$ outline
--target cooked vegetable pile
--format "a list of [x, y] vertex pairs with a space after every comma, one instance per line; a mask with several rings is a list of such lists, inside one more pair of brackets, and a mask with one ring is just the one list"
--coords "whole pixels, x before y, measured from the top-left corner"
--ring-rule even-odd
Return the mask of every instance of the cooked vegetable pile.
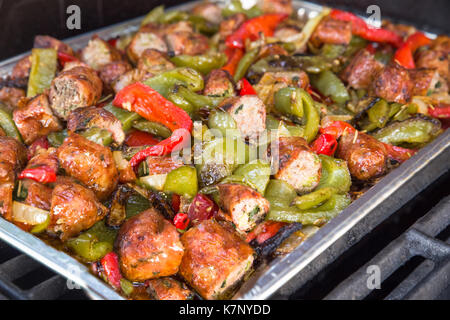
[[208, 2], [199, 3], [188, 12], [166, 11], [161, 5], [147, 14], [137, 32], [112, 39], [95, 36], [77, 53], [69, 45], [48, 36], [36, 36], [32, 53], [17, 63], [9, 77], [0, 81], [0, 216], [75, 256], [125, 297], [139, 299], [214, 299], [230, 297], [252, 271], [255, 264], [274, 255], [288, 253], [344, 209], [368, 188], [448, 128], [450, 115], [449, 78], [450, 37], [442, 36], [432, 39], [411, 27], [383, 22], [382, 28], [373, 28], [352, 13], [327, 9], [307, 21], [298, 18], [289, 0], [263, 0], [246, 10], [238, 0], [233, 0], [224, 7]]

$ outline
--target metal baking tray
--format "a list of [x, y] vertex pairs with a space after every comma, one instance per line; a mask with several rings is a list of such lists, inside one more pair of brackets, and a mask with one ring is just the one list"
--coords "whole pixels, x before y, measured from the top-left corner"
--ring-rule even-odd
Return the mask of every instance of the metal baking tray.
[[[387, 175], [383, 179], [355, 201], [339, 215], [324, 226], [310, 238], [301, 244], [291, 253], [274, 259], [270, 263], [260, 267], [241, 288], [233, 298], [237, 299], [268, 299], [282, 287], [287, 284], [311, 262], [324, 252], [362, 220], [374, 212], [376, 208], [413, 180], [416, 175], [425, 169], [429, 164], [433, 166], [432, 174], [437, 176], [450, 169], [450, 132], [448, 129], [434, 141], [421, 150], [410, 159]], [[104, 282], [89, 272], [88, 268], [67, 254], [52, 247], [33, 235], [22, 230], [3, 219], [0, 219], [0, 238], [72, 281], [76, 283], [86, 291], [92, 299], [124, 299]], [[128, 21], [64, 40], [76, 50], [85, 46], [91, 37], [96, 34], [104, 38], [109, 38], [129, 33], [137, 30], [142, 16]], [[322, 6], [303, 1], [294, 1], [294, 5], [300, 17], [307, 18], [313, 17], [322, 10]], [[30, 53], [28, 52], [0, 62], [0, 76], [6, 76], [18, 60]], [[191, 8], [196, 2], [191, 2], [178, 6], [170, 8], [168, 10], [182, 10]]]

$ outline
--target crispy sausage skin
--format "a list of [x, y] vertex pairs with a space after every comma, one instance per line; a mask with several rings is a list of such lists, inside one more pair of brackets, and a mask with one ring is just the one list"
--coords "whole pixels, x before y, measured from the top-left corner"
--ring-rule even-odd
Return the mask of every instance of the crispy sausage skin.
[[265, 14], [266, 13], [273, 13], [286, 14], [291, 15], [293, 11], [292, 2], [291, 0], [259, 0], [258, 2], [259, 6]]
[[11, 73], [11, 78], [15, 79], [28, 78], [31, 68], [32, 63], [31, 60], [31, 55], [28, 55], [18, 61], [13, 68], [12, 72]]
[[16, 108], [18, 105], [20, 100], [25, 97], [25, 91], [22, 89], [11, 87], [4, 87], [0, 89], [0, 101], [6, 104], [12, 109]]
[[127, 220], [121, 227], [117, 236], [115, 245], [118, 251], [121, 270], [126, 278], [133, 281], [142, 281], [172, 275], [178, 272], [184, 250], [179, 234], [175, 227], [158, 212], [154, 209], [149, 209]]
[[47, 230], [50, 234], [58, 235], [60, 239], [64, 241], [71, 237], [75, 236], [82, 231], [91, 227], [96, 222], [104, 218], [108, 210], [98, 201], [93, 192], [77, 183], [73, 179], [66, 177], [58, 177], [55, 187], [52, 194], [51, 203], [51, 209], [50, 214], [51, 220]]
[[51, 132], [62, 130], [61, 122], [54, 116], [49, 104], [48, 97], [44, 94], [40, 94], [28, 100], [22, 100], [19, 107], [13, 111], [13, 119], [26, 144], [30, 144], [38, 138], [46, 136]]
[[27, 179], [23, 181], [24, 186], [27, 190], [27, 196], [25, 200], [25, 204], [45, 210], [50, 211], [51, 205], [52, 189], [45, 185], [38, 182], [31, 180]]
[[336, 153], [337, 157], [347, 161], [350, 173], [355, 178], [359, 180], [368, 180], [382, 175], [386, 172], [387, 164], [387, 152], [383, 144], [374, 138], [364, 133], [346, 133], [341, 136]]
[[197, 5], [192, 9], [192, 13], [197, 16], [201, 16], [209, 22], [213, 24], [218, 24], [221, 22], [222, 18], [221, 8], [216, 4], [207, 2], [205, 2]]
[[110, 149], [94, 142], [90, 141], [83, 137], [77, 134], [71, 134], [57, 150], [57, 155], [61, 166], [67, 174], [75, 178], [94, 191], [97, 197], [101, 200], [105, 200], [115, 189], [118, 183], [118, 172], [115, 165], [112, 154]]
[[220, 24], [219, 29], [220, 38], [223, 40], [228, 36], [232, 34], [243, 22], [247, 19], [245, 14], [241, 13], [237, 13], [223, 20]]
[[327, 17], [322, 20], [316, 28], [311, 37], [311, 41], [314, 45], [318, 46], [323, 43], [334, 44], [349, 44], [352, 36], [351, 23], [349, 22], [337, 20]]
[[235, 96], [235, 90], [233, 82], [230, 74], [226, 71], [220, 69], [216, 69], [211, 71], [208, 75], [205, 80], [205, 86], [203, 90], [203, 95], [216, 96]]
[[197, 55], [201, 54], [205, 52], [209, 49], [209, 41], [207, 37], [201, 34], [193, 32], [185, 31], [178, 31], [174, 32], [165, 34], [165, 39], [168, 47], [168, 51], [176, 55], [186, 54], [187, 55]]
[[27, 152], [25, 147], [19, 142], [13, 138], [4, 136], [0, 136], [0, 215], [4, 217], [5, 219], [10, 220], [12, 216], [12, 196], [14, 188], [14, 184], [17, 172], [23, 168], [27, 159]]
[[95, 70], [100, 70], [106, 65], [113, 62], [118, 61], [122, 59], [122, 57], [118, 50], [114, 48], [109, 44], [97, 36], [94, 36], [83, 49], [80, 54], [81, 60]]
[[44, 35], [37, 35], [34, 39], [34, 48], [52, 48], [59, 52], [62, 52], [73, 56], [74, 55], [74, 51], [73, 50], [70, 46], [59, 40], [50, 36]]
[[250, 231], [263, 219], [269, 210], [270, 206], [269, 202], [261, 194], [249, 187], [239, 184], [233, 184], [219, 184], [218, 186], [221, 206], [224, 210], [225, 220], [230, 220], [235, 224], [237, 232], [244, 233]]
[[133, 64], [136, 64], [141, 56], [145, 50], [149, 49], [153, 49], [157, 50], [161, 52], [167, 52], [168, 50], [167, 46], [164, 40], [159, 31], [152, 30], [154, 28], [149, 28], [143, 27], [140, 31], [135, 34], [127, 48], [126, 52], [128, 57]]
[[252, 266], [254, 258], [254, 250], [235, 233], [220, 224], [214, 220], [204, 220], [184, 233], [181, 238], [185, 251], [180, 267], [180, 274], [187, 282], [192, 287], [205, 299], [215, 299], [220, 298], [235, 286], [248, 272]]
[[132, 69], [131, 65], [127, 62], [123, 60], [114, 61], [107, 64], [102, 67], [99, 71], [99, 75], [104, 85], [104, 91], [107, 92], [113, 91], [112, 90], [115, 82], [124, 74]]
[[147, 73], [156, 74], [176, 68], [175, 66], [168, 58], [166, 54], [155, 49], [146, 49], [142, 54], [138, 62], [137, 68], [142, 71]]
[[56, 149], [54, 148], [45, 149], [43, 148], [38, 148], [36, 152], [28, 162], [26, 166], [26, 169], [36, 168], [41, 166], [45, 166], [50, 168], [57, 172], [59, 167], [58, 159], [56, 153]]
[[170, 277], [163, 277], [165, 278], [153, 279], [148, 281], [148, 291], [153, 298], [157, 300], [192, 300], [194, 296], [193, 292], [187, 288], [185, 284], [178, 281]]
[[122, 144], [125, 138], [125, 134], [122, 128], [122, 124], [113, 114], [106, 110], [100, 107], [90, 106], [92, 107], [85, 107], [76, 109], [71, 112], [67, 120], [67, 129], [71, 132], [75, 132], [87, 129], [91, 127], [95, 127], [107, 130], [112, 134], [112, 137], [119, 145]]
[[356, 89], [367, 89], [372, 82], [375, 75], [376, 74], [383, 69], [384, 65], [380, 62], [376, 60], [372, 54], [368, 50], [363, 49], [358, 52], [352, 59], [348, 66], [344, 69], [340, 77], [352, 87]]
[[70, 69], [59, 74], [52, 82], [50, 90], [50, 97], [51, 107], [57, 116], [65, 121], [71, 111], [77, 108], [95, 105], [98, 100], [100, 99], [103, 87], [102, 82], [95, 71], [89, 68], [79, 66]]
[[392, 63], [387, 66], [376, 74], [369, 90], [373, 96], [377, 96], [383, 98], [388, 101], [391, 102], [405, 103], [410, 100], [414, 85], [410, 77], [409, 71], [396, 63]]
[[307, 143], [303, 138], [297, 137], [280, 137], [278, 141], [278, 147], [279, 167], [275, 177], [288, 183], [295, 188], [298, 193], [306, 193], [311, 191], [316, 187], [320, 180], [321, 174], [321, 162], [317, 155], [310, 149]]

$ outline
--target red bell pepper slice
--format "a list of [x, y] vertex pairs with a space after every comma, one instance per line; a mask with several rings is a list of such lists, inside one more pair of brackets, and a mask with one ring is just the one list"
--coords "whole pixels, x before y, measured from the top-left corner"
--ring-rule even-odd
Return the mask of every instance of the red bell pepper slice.
[[188, 216], [191, 221], [197, 221], [195, 222], [211, 219], [218, 211], [218, 207], [214, 201], [213, 201], [207, 196], [203, 194], [197, 194], [190, 205], [188, 211]]
[[286, 14], [266, 14], [244, 21], [238, 29], [226, 38], [226, 45], [231, 48], [239, 48], [243, 49], [245, 44], [245, 40], [249, 39], [252, 41], [257, 40], [261, 32], [266, 36], [272, 36], [277, 25], [289, 16]]
[[108, 281], [114, 288], [119, 289], [120, 287], [120, 281], [122, 278], [122, 276], [120, 272], [118, 258], [117, 254], [113, 252], [110, 252], [104, 256], [101, 260], [100, 262]]
[[58, 51], [57, 53], [58, 59], [62, 67], [64, 67], [66, 62], [78, 61], [79, 60], [75, 57], [71, 55], [64, 52]]
[[150, 146], [155, 145], [160, 142], [159, 140], [149, 133], [143, 131], [135, 130], [128, 134], [126, 139], [125, 140], [125, 144], [126, 144], [131, 147], [140, 146]]
[[113, 101], [113, 105], [137, 113], [148, 120], [160, 123], [164, 125], [173, 131], [171, 137], [166, 139], [151, 147], [145, 149], [134, 155], [130, 161], [130, 165], [134, 168], [149, 156], [162, 156], [181, 149], [190, 139], [190, 135], [193, 125], [192, 121], [188, 114], [182, 109], [178, 107], [150, 87], [139, 82], [137, 82], [126, 87], [119, 91]]
[[56, 177], [57, 177], [56, 171], [52, 168], [48, 166], [40, 166], [38, 167], [26, 169], [21, 172], [18, 177], [20, 179], [29, 179], [42, 183], [51, 183], [56, 181]]
[[109, 39], [108, 38], [107, 43], [110, 45], [115, 48], [118, 40], [120, 38], [116, 37], [114, 38]]
[[244, 50], [237, 48], [226, 48], [225, 52], [228, 58], [228, 61], [225, 66], [222, 67], [222, 70], [228, 71], [228, 73], [232, 76], [234, 76], [237, 66], [244, 54]]
[[438, 118], [446, 119], [450, 118], [450, 105], [448, 104], [439, 104], [432, 108], [430, 106], [428, 109], [428, 114], [433, 117]]
[[253, 230], [248, 234], [246, 238], [246, 242], [248, 243], [255, 239], [258, 244], [262, 244], [262, 243], [276, 235], [281, 228], [287, 224], [287, 223], [282, 222], [268, 221], [264, 221], [264, 222], [260, 224]]
[[337, 144], [338, 144], [336, 139], [333, 135], [324, 133], [325, 134], [320, 134], [317, 139], [313, 142], [311, 147], [313, 151], [317, 153], [318, 154], [323, 154], [328, 156], [332, 156], [337, 148]]
[[337, 139], [346, 131], [350, 133], [356, 131], [356, 130], [353, 126], [346, 122], [342, 121], [332, 121], [327, 123], [320, 128], [320, 133], [322, 134], [326, 134], [330, 135], [336, 139]]
[[413, 54], [419, 47], [431, 44], [431, 40], [422, 33], [421, 32], [417, 32], [408, 37], [408, 38], [400, 48], [396, 52], [394, 56], [394, 61], [395, 61], [402, 66], [409, 69], [414, 69], [415, 65], [414, 61]]
[[375, 42], [384, 42], [392, 44], [396, 47], [400, 47], [403, 42], [402, 38], [394, 32], [392, 31], [381, 28], [375, 28], [370, 26], [361, 18], [351, 13], [340, 10], [334, 9], [330, 12], [330, 16], [334, 19], [343, 21], [347, 21], [352, 23], [352, 33], [361, 37], [367, 40]]
[[174, 218], [173, 221], [174, 224], [177, 229], [181, 230], [185, 230], [189, 224], [190, 221], [187, 214], [185, 213], [177, 213]]
[[240, 93], [239, 91], [240, 96], [251, 95], [255, 95], [257, 94], [255, 90], [252, 86], [248, 81], [247, 79], [243, 78], [240, 82]]

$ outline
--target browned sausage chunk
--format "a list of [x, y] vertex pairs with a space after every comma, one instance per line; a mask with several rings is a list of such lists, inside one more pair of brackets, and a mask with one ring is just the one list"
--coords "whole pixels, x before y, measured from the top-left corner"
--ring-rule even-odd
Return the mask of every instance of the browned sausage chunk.
[[183, 234], [181, 238], [185, 251], [180, 267], [180, 273], [190, 286], [192, 286], [204, 299], [214, 299], [221, 298], [234, 288], [243, 278], [248, 272], [252, 266], [254, 258], [254, 250], [235, 233], [224, 227], [214, 220], [205, 220], [200, 223]]
[[369, 51], [365, 50], [360, 50], [353, 58], [347, 67], [343, 71], [341, 75], [342, 79], [346, 82], [352, 87], [356, 89], [367, 89], [372, 82], [374, 77], [384, 66], [381, 62], [377, 61], [374, 57]]
[[23, 185], [27, 190], [27, 196], [25, 200], [26, 204], [45, 210], [50, 211], [51, 205], [52, 189], [45, 185], [38, 182], [31, 180], [27, 179], [23, 181]]
[[175, 66], [168, 58], [166, 54], [157, 50], [153, 49], [146, 49], [142, 54], [138, 62], [137, 68], [142, 71], [147, 73], [156, 74], [176, 68]]
[[261, 194], [249, 187], [239, 184], [220, 184], [218, 185], [220, 200], [220, 206], [225, 212], [224, 218], [233, 222], [238, 232], [243, 233], [250, 231], [263, 219], [269, 210], [270, 206], [269, 202]]
[[167, 52], [167, 46], [162, 37], [160, 32], [155, 32], [144, 27], [138, 32], [134, 35], [130, 43], [127, 48], [127, 54], [129, 59], [135, 64], [137, 63], [143, 52], [147, 49], [154, 49], [163, 52]]
[[45, 149], [41, 148], [38, 148], [35, 153], [32, 157], [27, 164], [26, 169], [36, 168], [38, 167], [45, 166], [50, 168], [57, 172], [59, 167], [58, 159], [56, 153], [56, 149], [54, 148]]
[[346, 160], [351, 174], [355, 178], [359, 180], [366, 180], [383, 175], [386, 171], [387, 158], [386, 153], [387, 153], [383, 144], [374, 138], [364, 133], [356, 133], [358, 137], [355, 137], [355, 133], [346, 133], [340, 138], [336, 153], [336, 157]]
[[184, 249], [181, 243], [179, 234], [175, 227], [154, 209], [149, 209], [131, 218], [122, 225], [116, 240], [116, 246], [119, 256], [121, 270], [126, 278], [133, 281], [142, 281], [172, 275], [177, 273], [183, 255]]
[[97, 36], [94, 36], [89, 42], [87, 46], [82, 49], [80, 56], [81, 60], [95, 70], [99, 70], [106, 65], [112, 62], [121, 60], [122, 59], [121, 55], [118, 50], [114, 48], [108, 43]]
[[26, 144], [30, 144], [38, 138], [46, 136], [51, 132], [62, 130], [62, 127], [58, 119], [54, 116], [49, 104], [48, 97], [44, 94], [40, 94], [27, 101], [26, 100], [21, 102], [21, 106], [13, 111], [13, 119]]
[[60, 239], [64, 241], [73, 236], [75, 236], [80, 232], [91, 227], [96, 222], [104, 218], [107, 213], [107, 208], [102, 205], [97, 199], [92, 191], [75, 182], [71, 178], [59, 177], [52, 194], [50, 215], [51, 219], [50, 224], [46, 230], [53, 234], [58, 235]]
[[118, 183], [118, 172], [115, 165], [112, 154], [110, 149], [94, 142], [90, 141], [83, 137], [77, 134], [71, 134], [58, 149], [57, 153], [61, 168], [63, 168], [67, 174], [77, 179], [94, 191], [97, 196], [100, 200], [105, 200], [115, 189]]
[[176, 31], [178, 32], [167, 33], [165, 37], [169, 51], [176, 55], [186, 54], [187, 55], [197, 55], [203, 53], [209, 49], [208, 38], [201, 34], [192, 32], [184, 31]]
[[392, 63], [384, 68], [374, 76], [374, 80], [370, 88], [371, 93], [375, 96], [381, 97], [390, 102], [406, 103], [411, 97], [414, 85], [411, 81], [409, 71], [396, 63]]
[[50, 92], [50, 97], [51, 107], [57, 116], [62, 119], [66, 120], [70, 112], [77, 108], [95, 105], [98, 100], [100, 99], [102, 91], [102, 82], [94, 70], [84, 67], [79, 66], [63, 72], [58, 75], [52, 82]]
[[447, 86], [446, 81], [442, 79], [436, 69], [427, 69], [424, 68], [420, 69], [413, 69], [409, 70], [411, 80], [414, 85], [412, 92], [412, 96], [424, 96], [430, 93], [444, 89], [447, 93]]
[[291, 15], [293, 11], [292, 2], [291, 0], [259, 0], [259, 5], [263, 12], [266, 13], [273, 13], [286, 14]]
[[10, 137], [0, 136], [0, 215], [4, 217], [5, 219], [10, 220], [12, 216], [12, 197], [16, 173], [22, 169], [26, 162], [27, 156], [26, 148], [19, 142], [13, 138]]
[[74, 52], [72, 48], [68, 45], [57, 39], [50, 36], [44, 35], [37, 35], [34, 39], [34, 48], [52, 48], [59, 52], [62, 52], [73, 56]]
[[106, 91], [111, 91], [116, 80], [117, 80], [124, 74], [132, 69], [131, 65], [128, 62], [121, 60], [115, 61], [107, 64], [100, 69], [99, 74], [100, 77], [103, 82]]
[[112, 134], [112, 137], [119, 145], [122, 144], [125, 138], [125, 134], [122, 128], [122, 124], [113, 114], [106, 110], [100, 107], [90, 106], [92, 107], [85, 107], [76, 109], [71, 112], [67, 120], [67, 129], [71, 132], [75, 132], [87, 129], [91, 127], [95, 127], [107, 130]]
[[192, 9], [192, 13], [197, 16], [201, 16], [202, 17], [211, 23], [215, 24], [219, 24], [221, 22], [222, 18], [222, 13], [221, 9], [217, 4], [206, 2], [197, 5]]
[[212, 70], [206, 78], [205, 81], [205, 86], [203, 92], [204, 95], [215, 96], [221, 97], [222, 96], [235, 96], [235, 89], [230, 74], [226, 71], [218, 69], [216, 70]]
[[321, 175], [321, 162], [319, 158], [309, 147], [307, 143], [303, 138], [297, 137], [280, 137], [278, 141], [278, 148], [279, 166], [278, 171], [275, 175], [275, 178], [285, 181], [291, 185], [300, 193], [304, 193], [312, 191], [319, 183]]
[[150, 294], [154, 299], [159, 300], [192, 300], [194, 296], [193, 292], [187, 288], [185, 284], [178, 281], [170, 277], [165, 277], [148, 281], [148, 290]]
[[446, 52], [442, 50], [429, 50], [425, 50], [418, 52], [416, 60], [416, 68], [429, 68], [436, 69], [445, 82], [447, 82], [447, 85], [450, 85], [450, 61]]
[[113, 84], [113, 88], [116, 93], [118, 92], [125, 87], [133, 83], [140, 81], [144, 81], [149, 78], [153, 76], [153, 74], [143, 71], [139, 69], [133, 69], [129, 71], [120, 76]]
[[314, 45], [318, 46], [323, 43], [334, 44], [349, 44], [352, 36], [351, 23], [349, 22], [337, 20], [327, 17], [322, 20], [316, 28], [311, 37], [311, 41]]
[[11, 78], [16, 79], [24, 78], [28, 78], [31, 68], [32, 63], [31, 60], [31, 55], [28, 55], [18, 61], [13, 68], [12, 72], [11, 73]]
[[241, 13], [237, 13], [233, 15], [224, 20], [220, 23], [219, 31], [220, 37], [223, 40], [228, 36], [232, 34], [243, 22], [247, 19], [245, 14]]
[[25, 91], [22, 89], [10, 87], [4, 87], [0, 89], [0, 101], [4, 102], [6, 104], [12, 109], [16, 108], [18, 105], [20, 100], [25, 97]]

